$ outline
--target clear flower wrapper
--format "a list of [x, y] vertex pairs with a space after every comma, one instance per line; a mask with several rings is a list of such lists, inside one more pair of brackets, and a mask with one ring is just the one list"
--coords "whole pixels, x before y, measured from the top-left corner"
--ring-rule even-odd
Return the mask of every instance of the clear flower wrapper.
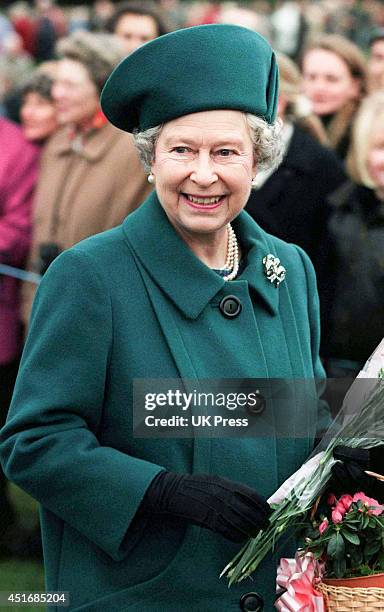
[[288, 530], [297, 526], [303, 516], [314, 504], [319, 495], [323, 492], [331, 476], [331, 468], [337, 461], [333, 456], [333, 449], [337, 446], [342, 445], [354, 448], [372, 448], [384, 444], [384, 338], [361, 370], [345, 396], [341, 409], [308, 459], [267, 501], [274, 508], [268, 528], [259, 532], [256, 538], [250, 539], [220, 574], [227, 577], [230, 585], [245, 579], [251, 575], [269, 552], [274, 550], [277, 542]]

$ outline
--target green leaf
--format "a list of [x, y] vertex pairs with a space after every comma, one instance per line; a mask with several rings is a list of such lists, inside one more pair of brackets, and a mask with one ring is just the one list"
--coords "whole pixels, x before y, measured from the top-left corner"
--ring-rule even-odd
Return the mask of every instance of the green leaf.
[[377, 540], [372, 540], [374, 541], [367, 542], [364, 548], [364, 555], [366, 558], [372, 556], [381, 550], [381, 542]]
[[348, 521], [348, 529], [350, 530], [357, 531], [359, 528], [358, 521]]
[[342, 533], [344, 538], [354, 545], [359, 545], [360, 543], [360, 539], [358, 535], [348, 530], [344, 529]]
[[351, 566], [354, 568], [358, 568], [363, 562], [363, 556], [362, 552], [360, 548], [355, 548], [351, 549], [351, 559], [350, 557], [351, 562]]
[[366, 514], [364, 514], [362, 520], [362, 528], [363, 530], [367, 529], [367, 528], [369, 524], [369, 516]]
[[381, 551], [378, 556], [377, 563], [378, 567], [380, 570], [384, 570], [384, 550], [381, 550]]
[[327, 549], [327, 553], [331, 558], [336, 559], [340, 559], [344, 557], [345, 548], [345, 544], [341, 534], [338, 532], [332, 536], [328, 543]]
[[335, 560], [333, 566], [333, 570], [336, 577], [337, 578], [343, 578], [346, 572], [346, 561], [344, 558], [340, 558]]

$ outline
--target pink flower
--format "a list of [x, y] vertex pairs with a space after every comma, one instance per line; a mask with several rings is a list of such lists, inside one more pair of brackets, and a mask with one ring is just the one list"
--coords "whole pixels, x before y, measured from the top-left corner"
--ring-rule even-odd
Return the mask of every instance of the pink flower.
[[346, 511], [345, 511], [344, 507], [337, 504], [336, 508], [333, 510], [331, 515], [333, 524], [336, 524], [342, 521], [344, 515]]
[[328, 495], [327, 504], [330, 506], [332, 506], [336, 504], [337, 500], [336, 496], [332, 493]]
[[341, 496], [341, 498], [337, 501], [335, 497], [335, 501], [337, 502], [332, 512], [332, 520], [334, 524], [338, 523], [342, 521], [344, 516], [351, 506], [353, 499], [351, 495], [346, 494]]
[[380, 505], [380, 504], [376, 499], [368, 497], [362, 492], [357, 492], [353, 497], [353, 502], [357, 502], [357, 501], [361, 500], [366, 507], [375, 507], [368, 510], [368, 514], [370, 514], [378, 516], [382, 514], [384, 510], [384, 506]]
[[347, 494], [344, 495], [343, 494], [338, 503], [342, 505], [345, 509], [346, 511], [349, 510], [351, 505], [353, 501], [353, 497], [351, 495]]
[[325, 518], [319, 526], [319, 531], [321, 535], [322, 535], [327, 528], [328, 528], [329, 522], [327, 518]]

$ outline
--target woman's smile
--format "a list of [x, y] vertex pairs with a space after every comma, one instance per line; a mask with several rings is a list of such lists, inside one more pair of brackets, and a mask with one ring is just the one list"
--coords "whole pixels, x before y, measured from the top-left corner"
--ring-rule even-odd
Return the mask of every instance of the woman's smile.
[[206, 210], [208, 211], [216, 209], [222, 205], [225, 197], [225, 195], [211, 196], [197, 196], [190, 194], [185, 193], [181, 193], [181, 197], [186, 204], [192, 208], [199, 210]]

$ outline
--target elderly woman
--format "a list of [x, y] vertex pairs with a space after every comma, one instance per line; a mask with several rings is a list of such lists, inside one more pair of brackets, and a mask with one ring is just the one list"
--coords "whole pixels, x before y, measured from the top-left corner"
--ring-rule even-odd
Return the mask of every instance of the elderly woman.
[[41, 146], [54, 134], [58, 127], [56, 115], [56, 109], [52, 95], [53, 77], [42, 69], [37, 69], [23, 86], [21, 93], [22, 99], [20, 111], [21, 124], [26, 139]]
[[[136, 208], [150, 191], [131, 137], [116, 129], [107, 121], [100, 108], [100, 92], [109, 75], [124, 55], [122, 47], [112, 35], [78, 32], [59, 41], [57, 48], [58, 53], [57, 72], [52, 89], [57, 121], [60, 128], [49, 140], [44, 148], [34, 204], [32, 244], [27, 268], [42, 275], [58, 253], [89, 236], [118, 225], [130, 211]], [[28, 325], [35, 288], [31, 283], [24, 283], [22, 294], [22, 314], [25, 325]]]
[[[243, 211], [257, 170], [277, 156], [279, 125], [275, 123], [278, 93], [278, 73], [274, 54], [265, 39], [245, 28], [229, 25], [210, 25], [179, 30], [150, 42], [127, 57], [112, 73], [102, 93], [102, 110], [115, 126], [133, 133], [156, 191], [117, 228], [93, 237], [62, 253], [50, 266], [40, 285], [9, 419], [1, 434], [1, 457], [6, 474], [40, 502], [48, 590], [70, 592], [70, 610], [109, 611], [271, 610], [274, 602], [276, 560], [269, 556], [254, 576], [254, 583], [229, 588], [218, 575], [243, 542], [266, 525], [270, 512], [266, 499], [306, 458], [312, 447], [318, 419], [317, 403], [304, 403], [293, 408], [261, 398], [243, 414], [260, 436], [202, 437], [194, 430], [189, 437], [177, 431], [172, 439], [163, 435], [160, 426], [151, 437], [135, 435], [134, 412], [142, 407], [135, 394], [141, 381], [156, 393], [167, 380], [198, 381], [208, 379], [251, 379], [324, 377], [318, 354], [319, 336], [317, 292], [312, 264], [302, 250], [267, 234]], [[288, 426], [282, 435], [264, 428], [264, 418]]]

